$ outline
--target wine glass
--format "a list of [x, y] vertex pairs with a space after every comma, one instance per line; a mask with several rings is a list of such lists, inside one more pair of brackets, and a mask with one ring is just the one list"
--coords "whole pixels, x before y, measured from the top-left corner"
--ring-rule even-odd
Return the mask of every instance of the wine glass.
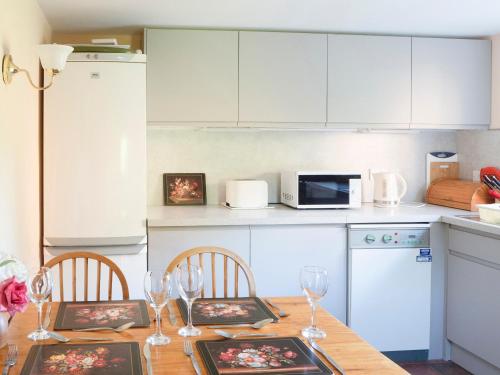
[[49, 332], [43, 328], [42, 317], [42, 311], [43, 305], [52, 292], [52, 284], [53, 286], [52, 276], [49, 268], [41, 267], [36, 273], [29, 278], [28, 283], [28, 294], [31, 301], [36, 304], [38, 315], [38, 328], [34, 331], [28, 334], [28, 338], [34, 341], [41, 340], [45, 340], [49, 338]]
[[144, 281], [144, 290], [146, 299], [155, 312], [156, 316], [156, 331], [146, 339], [146, 342], [152, 345], [168, 345], [171, 341], [170, 337], [163, 334], [161, 330], [161, 311], [171, 297], [172, 291], [171, 275], [167, 272], [160, 274], [149, 271], [145, 274]]
[[195, 299], [199, 297], [203, 288], [203, 271], [201, 267], [193, 264], [186, 264], [177, 267], [177, 272], [176, 276], [179, 293], [182, 299], [186, 302], [188, 313], [188, 320], [187, 325], [178, 331], [179, 335], [184, 337], [193, 336], [197, 336], [201, 334], [201, 330], [193, 326], [192, 321], [192, 306]]
[[306, 266], [301, 269], [300, 276], [301, 287], [311, 307], [312, 314], [311, 321], [311, 326], [304, 328], [301, 332], [304, 337], [309, 338], [322, 338], [326, 337], [326, 333], [316, 327], [316, 310], [317, 304], [327, 292], [328, 288], [328, 274], [326, 269], [318, 266]]

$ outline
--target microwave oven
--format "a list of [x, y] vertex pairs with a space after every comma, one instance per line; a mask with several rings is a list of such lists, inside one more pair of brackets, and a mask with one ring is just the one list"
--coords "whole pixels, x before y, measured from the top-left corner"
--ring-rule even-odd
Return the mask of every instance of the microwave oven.
[[362, 193], [360, 173], [321, 171], [293, 171], [281, 173], [281, 203], [300, 209], [331, 208], [354, 208], [361, 207], [361, 197]]

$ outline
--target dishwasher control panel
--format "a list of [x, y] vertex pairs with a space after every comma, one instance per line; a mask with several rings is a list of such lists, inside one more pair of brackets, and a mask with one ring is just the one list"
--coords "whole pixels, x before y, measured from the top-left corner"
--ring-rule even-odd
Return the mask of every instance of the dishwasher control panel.
[[405, 248], [430, 247], [430, 232], [428, 227], [413, 227], [409, 226], [399, 227], [374, 226], [362, 225], [356, 226], [352, 225], [349, 231], [349, 248]]

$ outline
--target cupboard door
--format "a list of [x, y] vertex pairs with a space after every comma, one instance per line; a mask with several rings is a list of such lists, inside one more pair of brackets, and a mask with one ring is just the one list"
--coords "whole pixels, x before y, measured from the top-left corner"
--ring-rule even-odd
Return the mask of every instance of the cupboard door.
[[496, 35], [492, 37], [492, 97], [491, 101], [492, 105], [491, 110], [492, 110], [491, 117], [491, 129], [500, 129], [500, 35]]
[[[500, 358], [498, 354], [498, 348], [500, 344], [500, 327], [498, 323], [498, 318], [500, 314], [500, 264], [487, 263], [476, 258], [470, 258], [459, 253], [451, 252], [448, 258], [447, 324], [447, 339], [495, 366], [500, 368]], [[482, 243], [476, 243], [473, 249], [480, 248]]]
[[211, 122], [224, 123], [235, 126], [238, 118], [238, 31], [184, 30], [165, 30], [149, 29], [146, 34], [146, 50], [148, 57], [147, 86], [147, 111], [149, 124], [160, 123], [175, 123], [206, 122], [209, 126]]
[[319, 304], [342, 321], [346, 322], [347, 274], [347, 245], [345, 228], [332, 225], [280, 225], [276, 226], [251, 226], [251, 267], [255, 277], [257, 288], [257, 296], [292, 296], [303, 295], [300, 285], [300, 271], [304, 265], [317, 265], [327, 268], [329, 280], [328, 293]]
[[482, 126], [490, 124], [491, 78], [491, 42], [487, 40], [477, 40], [430, 38], [412, 38], [412, 122], [416, 127], [434, 125], [441, 125], [432, 127], [452, 127], [457, 125]]
[[287, 123], [326, 123], [326, 98], [327, 44], [326, 35], [317, 34], [268, 32], [240, 32], [239, 71], [240, 78], [239, 87], [239, 122]]
[[411, 37], [394, 37], [351, 35], [328, 35], [328, 124], [335, 127], [335, 123], [341, 123], [344, 128], [346, 124], [372, 123], [375, 127], [381, 127], [385, 124], [391, 124], [395, 127], [408, 128], [411, 116]]

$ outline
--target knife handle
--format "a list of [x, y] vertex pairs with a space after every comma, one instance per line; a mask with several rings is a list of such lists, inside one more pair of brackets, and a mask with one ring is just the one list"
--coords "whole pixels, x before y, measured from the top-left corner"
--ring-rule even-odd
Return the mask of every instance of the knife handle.
[[228, 325], [215, 325], [209, 326], [206, 328], [213, 329], [229, 328], [238, 327], [249, 327], [252, 325], [250, 324], [232, 324]]

